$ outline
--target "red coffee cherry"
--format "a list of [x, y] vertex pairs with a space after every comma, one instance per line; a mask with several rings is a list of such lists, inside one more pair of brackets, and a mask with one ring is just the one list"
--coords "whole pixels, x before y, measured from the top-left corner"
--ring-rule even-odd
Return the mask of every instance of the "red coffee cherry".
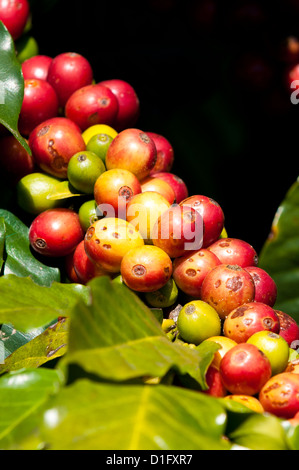
[[90, 84], [75, 91], [69, 98], [65, 106], [65, 115], [79, 126], [82, 132], [93, 125], [102, 124], [113, 126], [118, 110], [118, 103], [116, 98], [112, 91], [106, 87], [97, 84]]
[[271, 276], [264, 270], [256, 266], [249, 266], [245, 268], [247, 272], [249, 272], [253, 279], [255, 286], [255, 301], [264, 303], [272, 307], [275, 304], [277, 296], [277, 287], [275, 282]]
[[265, 411], [270, 413], [280, 418], [287, 419], [292, 419], [299, 410], [299, 374], [288, 372], [283, 372], [272, 377], [265, 383], [259, 393], [259, 399]]
[[99, 85], [105, 86], [111, 90], [116, 97], [118, 102], [118, 109], [116, 117], [114, 121], [114, 128], [119, 132], [127, 128], [134, 127], [139, 117], [140, 111], [140, 104], [139, 99], [134, 89], [130, 84], [123, 80], [117, 79], [112, 79], [99, 82]]
[[23, 33], [30, 14], [30, 6], [28, 0], [0, 0], [0, 19], [6, 27], [11, 35], [14, 41], [20, 37]]
[[62, 53], [55, 57], [53, 59], [48, 72], [48, 80], [55, 90], [58, 97], [60, 106], [64, 107], [70, 96], [78, 89], [91, 84], [93, 79], [93, 70], [88, 60], [80, 54], [72, 52], [65, 53]]
[[[188, 198], [183, 200], [180, 205], [188, 206], [193, 208], [198, 211], [203, 219], [204, 225], [204, 229], [203, 248], [208, 247], [212, 243], [219, 238], [224, 226], [224, 214], [219, 204], [211, 198], [206, 196], [198, 195], [193, 195]], [[238, 264], [240, 263], [228, 262], [221, 260], [222, 263], [229, 264]], [[214, 254], [218, 257], [217, 253]]]
[[207, 248], [214, 253], [218, 257], [222, 263], [227, 264], [235, 264], [240, 266], [244, 268], [251, 266], [256, 266], [258, 263], [258, 256], [254, 248], [250, 244], [245, 241], [239, 239], [233, 238], [224, 238], [216, 241]]
[[52, 62], [52, 58], [48, 56], [44, 55], [36, 55], [24, 61], [21, 66], [22, 68], [22, 72], [24, 80], [31, 79], [47, 80], [49, 68]]
[[175, 195], [174, 191], [170, 185], [170, 184], [163, 180], [158, 178], [150, 176], [146, 178], [141, 182], [141, 186], [142, 192], [150, 191], [154, 191], [159, 193], [160, 194], [171, 204], [175, 203]]
[[240, 343], [228, 350], [222, 359], [220, 365], [220, 374], [225, 388], [232, 394], [244, 394], [252, 396], [257, 394], [271, 377], [271, 365], [269, 360], [262, 351], [258, 349], [255, 345], [248, 343]]
[[146, 132], [149, 136], [154, 142], [156, 146], [157, 152], [157, 158], [156, 163], [151, 173], [152, 174], [159, 172], [170, 172], [172, 168], [174, 161], [174, 151], [173, 147], [169, 141], [163, 136], [159, 134], [152, 132]]
[[43, 122], [57, 116], [59, 110], [58, 99], [55, 91], [51, 85], [47, 81], [38, 79], [28, 79], [24, 81], [24, 96], [21, 109], [19, 116], [18, 126], [20, 133], [25, 136], [29, 136], [33, 129]]
[[227, 391], [224, 386], [222, 380], [221, 375], [218, 369], [212, 365], [210, 365], [207, 370], [206, 375], [205, 377], [208, 388], [207, 390], [203, 390], [202, 392], [209, 395], [216, 397], [221, 398], [227, 395]]
[[268, 305], [256, 301], [252, 302], [246, 303], [231, 311], [224, 321], [223, 329], [224, 335], [230, 338], [238, 343], [245, 342], [256, 332], [265, 330], [270, 331], [275, 333], [279, 333], [279, 320], [275, 311]]
[[180, 204], [182, 200], [186, 199], [188, 196], [188, 191], [187, 187], [185, 183], [181, 178], [174, 174], [169, 172], [161, 172], [163, 171], [155, 172], [151, 171], [151, 176], [161, 179], [165, 181], [170, 184], [170, 185], [173, 189], [175, 194], [175, 199], [177, 204]]
[[76, 124], [68, 119], [60, 117], [56, 117], [45, 121], [36, 127], [29, 136], [29, 145], [37, 165], [45, 172], [59, 178], [67, 178], [67, 169], [69, 161], [74, 154], [85, 150], [86, 146], [80, 131]]
[[245, 303], [253, 301], [255, 293], [254, 283], [249, 273], [239, 266], [235, 265], [229, 265], [221, 264], [211, 270], [206, 276], [203, 281], [201, 291], [201, 298], [215, 308], [222, 319], [224, 319], [231, 311]]
[[287, 342], [290, 348], [294, 349], [298, 349], [299, 343], [299, 327], [295, 319], [288, 314], [284, 312], [279, 310], [275, 310], [279, 320], [280, 327], [279, 331], [279, 335], [283, 337]]
[[84, 243], [83, 239], [77, 246], [73, 255], [73, 266], [76, 274], [80, 283], [85, 284], [95, 277], [103, 276], [106, 275], [110, 275], [103, 268], [90, 260], [87, 255], [85, 250]]
[[29, 229], [29, 240], [32, 247], [35, 251], [43, 255], [51, 257], [59, 257], [66, 256], [72, 252], [84, 237], [84, 233], [81, 227], [78, 215], [75, 211], [63, 208], [56, 208], [47, 210], [38, 215], [33, 221]]

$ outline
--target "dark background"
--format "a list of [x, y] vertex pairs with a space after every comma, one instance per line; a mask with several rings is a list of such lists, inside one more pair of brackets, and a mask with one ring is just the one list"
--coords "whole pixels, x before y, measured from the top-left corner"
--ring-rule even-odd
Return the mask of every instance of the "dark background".
[[38, 42], [41, 54], [55, 56], [62, 52], [78, 52], [85, 56], [92, 65], [96, 81], [113, 78], [120, 78], [129, 82], [135, 89], [141, 103], [141, 115], [136, 127], [164, 135], [172, 143], [175, 154], [175, 163], [172, 171], [186, 182], [190, 194], [203, 194], [214, 198], [222, 206], [226, 219], [226, 226], [229, 236], [244, 239], [260, 251], [269, 233], [276, 210], [289, 188], [298, 176], [298, 156], [299, 106], [292, 105], [285, 78], [288, 68], [299, 59], [299, 55], [290, 55], [286, 46], [289, 37], [299, 35], [299, 0], [285, 0], [268, 2], [246, 1], [200, 0], [196, 1], [160, 0], [94, 2], [67, 0], [47, 1], [35, 0], [33, 4], [32, 33]]

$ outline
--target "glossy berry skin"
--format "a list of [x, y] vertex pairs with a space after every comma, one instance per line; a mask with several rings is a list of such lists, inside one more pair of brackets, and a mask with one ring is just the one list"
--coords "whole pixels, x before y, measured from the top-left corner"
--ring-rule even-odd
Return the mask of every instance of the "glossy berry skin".
[[38, 79], [28, 79], [24, 81], [24, 95], [22, 105], [19, 116], [18, 127], [21, 134], [28, 137], [35, 127], [47, 120], [58, 116], [59, 107], [58, 104], [58, 99], [55, 91], [51, 85], [47, 81]]
[[259, 331], [250, 336], [247, 341], [248, 343], [256, 345], [268, 358], [270, 362], [272, 371], [272, 375], [274, 375], [284, 372], [288, 364], [289, 354], [289, 347], [286, 341], [278, 334], [274, 333], [270, 331], [262, 330], [264, 331]]
[[155, 291], [146, 293], [145, 295], [145, 299], [148, 305], [152, 307], [161, 308], [166, 308], [172, 306], [176, 301], [178, 297], [179, 291], [174, 281], [171, 277], [168, 282], [161, 288]]
[[279, 320], [274, 310], [268, 305], [258, 302], [249, 302], [243, 304], [230, 312], [224, 322], [223, 329], [224, 335], [232, 339], [238, 343], [245, 342], [255, 333], [259, 331], [265, 330], [276, 333], [279, 333]]
[[149, 136], [154, 142], [156, 146], [157, 152], [157, 158], [156, 163], [151, 173], [152, 174], [159, 172], [170, 172], [172, 168], [174, 161], [174, 151], [173, 147], [169, 141], [163, 136], [154, 132], [146, 132]]
[[165, 252], [159, 248], [151, 245], [144, 245], [127, 252], [123, 258], [121, 264], [121, 273], [123, 281], [130, 289], [139, 292], [153, 292], [162, 288], [169, 280], [172, 274], [172, 265], [171, 260]]
[[25, 60], [22, 64], [22, 72], [24, 80], [31, 79], [47, 80], [49, 68], [52, 62], [52, 58], [46, 55], [37, 55]]
[[23, 33], [30, 14], [30, 6], [28, 0], [0, 0], [0, 19], [6, 27], [11, 35], [14, 41], [20, 37]]
[[88, 229], [85, 236], [85, 250], [88, 256], [94, 263], [99, 264], [102, 268], [111, 273], [116, 273], [120, 272], [120, 268], [123, 257], [129, 251], [143, 246], [144, 242], [139, 232], [129, 223], [123, 219], [108, 217], [106, 217], [93, 223]]
[[293, 418], [299, 410], [299, 374], [296, 374], [288, 372], [283, 372], [272, 377], [266, 382], [260, 391], [259, 395], [259, 399], [265, 411], [270, 413], [280, 418], [287, 419]]
[[17, 182], [27, 175], [33, 172], [35, 168], [35, 163], [33, 157], [27, 151], [18, 141], [12, 134], [6, 136], [0, 137], [0, 166], [3, 171], [11, 178], [13, 182]]
[[96, 181], [99, 176], [105, 172], [105, 166], [102, 160], [95, 154], [91, 152], [87, 151], [82, 151], [84, 152], [79, 152], [73, 155], [69, 161], [67, 171], [67, 176], [69, 181], [73, 187], [78, 191], [85, 194], [93, 194], [94, 190], [94, 186]]
[[227, 391], [224, 386], [221, 377], [221, 375], [218, 369], [217, 369], [212, 365], [210, 365], [206, 373], [205, 380], [206, 378], [206, 383], [208, 388], [206, 390], [202, 390], [203, 393], [216, 397], [221, 398], [225, 397], [227, 395]]
[[104, 172], [95, 182], [94, 191], [94, 197], [99, 209], [103, 212], [107, 205], [107, 209], [113, 210], [115, 217], [126, 219], [126, 209], [128, 204], [136, 194], [141, 194], [141, 186], [137, 177], [130, 171], [122, 169], [113, 169]]
[[235, 264], [240, 266], [244, 268], [251, 266], [257, 266], [258, 262], [258, 256], [254, 248], [250, 244], [245, 241], [239, 239], [233, 238], [224, 238], [218, 240], [211, 244], [208, 248], [211, 251], [219, 258], [222, 263], [229, 264]]
[[241, 394], [235, 395], [230, 394], [225, 396], [225, 400], [227, 400], [235, 402], [240, 403], [256, 413], [263, 413], [264, 409], [262, 405], [258, 399], [256, 397], [248, 395], [239, 395]]
[[152, 239], [154, 227], [157, 220], [161, 214], [171, 207], [170, 206], [169, 202], [159, 193], [152, 191], [142, 192], [134, 196], [129, 202], [127, 206], [127, 220], [135, 226], [140, 232], [142, 236], [147, 243], [152, 243]]
[[122, 130], [114, 139], [108, 149], [106, 156], [106, 166], [107, 170], [118, 168], [125, 169], [135, 174], [140, 181], [144, 179], [149, 175], [155, 164], [157, 156], [157, 152], [154, 142], [141, 130], [133, 128]]
[[51, 257], [59, 257], [66, 256], [72, 252], [84, 237], [84, 233], [81, 227], [78, 215], [75, 211], [63, 208], [56, 208], [47, 210], [38, 215], [33, 221], [29, 229], [29, 240], [33, 249], [40, 254]]
[[35, 160], [37, 164], [43, 171], [59, 178], [67, 179], [67, 169], [69, 161], [74, 154], [85, 150], [86, 146], [79, 129], [73, 122], [65, 118], [53, 118], [45, 121], [36, 127], [29, 136], [29, 145]]
[[245, 303], [253, 301], [255, 292], [253, 280], [249, 273], [239, 266], [221, 264], [211, 270], [206, 276], [203, 281], [201, 291], [201, 299], [213, 306], [217, 311], [220, 317], [224, 320], [231, 311]]
[[78, 277], [79, 282], [86, 285], [89, 281], [95, 277], [103, 276], [108, 274], [103, 268], [96, 264], [91, 261], [88, 257], [85, 250], [84, 243], [83, 239], [77, 246], [73, 255], [73, 264], [75, 272]]
[[176, 203], [175, 199], [175, 195], [174, 191], [170, 185], [165, 181], [158, 178], [152, 177], [148, 176], [150, 177], [145, 178], [141, 183], [141, 186], [142, 192], [150, 191], [154, 191], [157, 192], [167, 199], [170, 204]]
[[[213, 199], [206, 196], [200, 195], [193, 195], [188, 198], [183, 200], [180, 204], [186, 206], [192, 207], [200, 213], [203, 219], [204, 225], [204, 231], [203, 248], [206, 248], [219, 238], [224, 226], [224, 214], [219, 204]], [[239, 264], [237, 263], [229, 263], [232, 264]]]
[[224, 356], [220, 364], [220, 372], [223, 383], [226, 389], [233, 394], [243, 394], [252, 396], [257, 394], [271, 377], [271, 365], [269, 360], [262, 351], [261, 351], [254, 345], [247, 343], [239, 343], [228, 351]]
[[93, 79], [93, 70], [88, 60], [80, 54], [71, 52], [65, 52], [67, 53], [62, 53], [54, 57], [48, 71], [48, 80], [55, 90], [58, 97], [60, 106], [65, 107], [67, 101], [72, 94], [78, 89], [91, 84]]
[[283, 337], [287, 342], [290, 348], [297, 349], [299, 345], [299, 327], [295, 319], [288, 314], [284, 312], [279, 310], [275, 310], [279, 320], [280, 327], [279, 331], [279, 335]]
[[247, 272], [249, 272], [253, 279], [255, 286], [255, 296], [254, 301], [261, 302], [273, 307], [276, 301], [277, 295], [277, 287], [275, 282], [271, 276], [264, 270], [256, 266], [250, 266], [245, 268]]
[[212, 336], [206, 339], [205, 342], [208, 341], [213, 341], [219, 345], [219, 349], [214, 353], [214, 357], [212, 363], [211, 363], [215, 368], [219, 370], [220, 364], [222, 359], [228, 350], [235, 346], [237, 343], [229, 338], [226, 337], [222, 335], [215, 335], [217, 336]]
[[140, 102], [135, 90], [129, 83], [123, 80], [117, 79], [111, 79], [109, 80], [102, 81], [98, 84], [108, 87], [113, 93], [116, 97], [118, 102], [118, 111], [116, 117], [114, 121], [114, 126], [116, 130], [121, 131], [127, 128], [134, 127], [136, 124], [139, 117], [140, 111]]
[[94, 125], [100, 124], [113, 125], [118, 111], [118, 103], [114, 94], [106, 87], [95, 84], [90, 84], [75, 91], [69, 98], [65, 106], [65, 115], [79, 126], [82, 131]]
[[203, 223], [200, 214], [192, 208], [173, 205], [159, 216], [153, 228], [153, 233], [152, 240], [154, 245], [159, 247], [165, 251], [171, 258], [176, 258], [182, 256], [191, 251], [202, 248]]
[[173, 277], [177, 285], [181, 291], [190, 296], [200, 298], [202, 284], [205, 277], [211, 269], [221, 264], [217, 256], [202, 247], [202, 249], [188, 253], [173, 260]]
[[188, 197], [188, 191], [187, 187], [185, 183], [181, 178], [174, 174], [169, 172], [161, 172], [163, 171], [156, 172], [152, 172], [151, 170], [151, 176], [156, 177], [165, 181], [170, 184], [170, 185], [173, 189], [174, 190], [176, 203], [179, 204], [180, 202]]
[[218, 336], [221, 332], [221, 322], [218, 314], [216, 310], [208, 304], [200, 300], [194, 300], [183, 306], [179, 313], [177, 321], [177, 327], [181, 338], [186, 342], [198, 345], [211, 336]]

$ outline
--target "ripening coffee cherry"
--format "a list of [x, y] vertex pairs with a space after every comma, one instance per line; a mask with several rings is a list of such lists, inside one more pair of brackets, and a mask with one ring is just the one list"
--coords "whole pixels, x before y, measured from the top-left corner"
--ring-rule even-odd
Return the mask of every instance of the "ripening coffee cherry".
[[71, 52], [62, 53], [53, 58], [52, 62], [49, 68], [47, 79], [57, 93], [60, 107], [65, 107], [67, 101], [72, 94], [78, 89], [91, 84], [93, 79], [93, 70], [88, 60], [80, 54]]
[[263, 386], [259, 393], [259, 399], [265, 411], [270, 413], [280, 418], [287, 419], [293, 418], [295, 414], [299, 412], [299, 374], [287, 372], [283, 372], [270, 378]]
[[223, 327], [224, 335], [232, 339], [238, 343], [245, 342], [255, 333], [259, 331], [265, 330], [277, 333], [279, 332], [279, 320], [275, 311], [268, 305], [256, 301], [245, 303], [230, 312], [225, 319]]
[[224, 399], [230, 401], [236, 402], [241, 404], [245, 406], [256, 413], [263, 413], [264, 409], [262, 405], [258, 399], [256, 397], [248, 395], [234, 394], [228, 394], [230, 395], [226, 395]]
[[128, 251], [124, 256], [121, 263], [121, 273], [123, 281], [130, 289], [139, 292], [153, 292], [162, 288], [169, 280], [172, 274], [172, 262], [168, 255], [158, 247], [150, 245], [144, 245]]
[[181, 178], [174, 174], [169, 172], [161, 172], [163, 171], [155, 172], [151, 171], [150, 175], [159, 179], [161, 179], [166, 182], [171, 186], [174, 191], [175, 195], [175, 200], [177, 204], [180, 204], [181, 202], [182, 201], [188, 197], [188, 191], [187, 187], [185, 183]]
[[157, 192], [167, 199], [170, 204], [174, 204], [176, 202], [175, 199], [175, 195], [174, 191], [170, 185], [170, 184], [163, 180], [158, 178], [150, 176], [146, 178], [141, 182], [141, 186], [142, 192], [150, 191], [154, 191]]
[[214, 353], [214, 357], [213, 360], [211, 364], [212, 365], [219, 370], [220, 364], [221, 361], [224, 356], [228, 350], [235, 346], [237, 343], [231, 339], [226, 337], [222, 335], [215, 335], [217, 336], [212, 336], [206, 339], [205, 342], [208, 341], [213, 341], [219, 345], [221, 347]]
[[[203, 220], [204, 225], [204, 229], [203, 248], [209, 247], [213, 242], [219, 238], [224, 226], [224, 214], [219, 204], [214, 200], [206, 196], [200, 195], [194, 195], [185, 199], [179, 204], [182, 205], [191, 207], [199, 212]], [[225, 264], [239, 264], [231, 262]], [[221, 260], [222, 264], [225, 262]]]
[[289, 354], [289, 347], [286, 341], [278, 334], [274, 333], [270, 331], [262, 330], [264, 331], [259, 331], [250, 336], [247, 341], [248, 343], [256, 345], [268, 358], [270, 362], [272, 371], [272, 375], [275, 375], [285, 371], [288, 364]]
[[93, 263], [87, 255], [85, 250], [84, 243], [83, 239], [77, 246], [74, 252], [73, 257], [73, 266], [76, 274], [77, 274], [79, 282], [83, 284], [87, 284], [93, 278], [102, 276], [109, 275], [100, 265]]
[[287, 342], [290, 348], [294, 349], [298, 349], [299, 343], [299, 327], [295, 319], [288, 314], [279, 310], [275, 310], [279, 320], [280, 329], [279, 330], [279, 335], [283, 337]]
[[61, 117], [57, 117], [45, 121], [36, 127], [29, 136], [29, 144], [34, 158], [37, 164], [43, 171], [59, 178], [66, 179], [68, 163], [72, 156], [78, 152], [85, 151], [86, 146], [79, 129], [76, 124], [66, 118]]
[[84, 237], [84, 233], [81, 227], [78, 215], [75, 211], [63, 208], [56, 208], [47, 210], [38, 215], [33, 221], [29, 229], [29, 240], [33, 249], [40, 254], [51, 257], [59, 257], [66, 256], [72, 252]]
[[82, 131], [83, 131], [94, 125], [101, 124], [114, 125], [114, 121], [118, 110], [118, 103], [114, 94], [106, 87], [95, 84], [90, 84], [75, 91], [69, 98], [65, 106], [65, 115], [79, 126]]
[[170, 172], [172, 168], [174, 161], [174, 151], [173, 147], [169, 141], [163, 136], [154, 132], [146, 132], [149, 136], [154, 142], [156, 146], [157, 152], [157, 159], [154, 167], [151, 173], [151, 175], [158, 172]]
[[24, 81], [24, 95], [22, 105], [19, 116], [18, 127], [21, 134], [25, 136], [29, 136], [33, 129], [43, 122], [54, 117], [58, 116], [58, 99], [55, 91], [51, 85], [47, 81], [38, 79], [28, 79]]
[[273, 307], [276, 301], [277, 295], [277, 287], [275, 282], [271, 276], [264, 270], [256, 266], [249, 266], [245, 268], [247, 272], [249, 272], [253, 279], [255, 286], [255, 296], [254, 301], [261, 302]]
[[155, 164], [157, 156], [157, 151], [154, 143], [146, 133], [141, 130], [133, 128], [129, 128], [120, 132], [113, 140], [108, 149], [106, 156], [106, 166], [107, 170], [116, 168], [125, 169], [135, 174], [140, 181], [144, 179], [149, 175]]
[[218, 257], [222, 263], [227, 264], [238, 265], [243, 268], [251, 266], [257, 266], [258, 262], [258, 256], [254, 248], [248, 243], [243, 240], [232, 238], [228, 238], [224, 239], [220, 239], [216, 241], [207, 248], [214, 253]]
[[176, 258], [184, 255], [187, 253], [201, 248], [203, 235], [203, 226], [202, 219], [199, 213], [190, 207], [181, 206], [177, 205], [173, 205], [159, 216], [153, 228], [152, 240], [154, 245], [159, 247], [165, 251], [171, 258]]
[[205, 277], [211, 269], [221, 264], [218, 258], [211, 252], [206, 249], [202, 248], [196, 251], [188, 253], [173, 260], [173, 277], [179, 289], [186, 294], [199, 299], [201, 295], [201, 287]]
[[247, 343], [239, 343], [226, 352], [220, 363], [220, 372], [223, 383], [226, 389], [233, 394], [244, 394], [252, 396], [257, 394], [271, 377], [271, 365], [269, 360], [262, 351], [258, 349], [255, 345]]
[[22, 72], [24, 80], [31, 79], [47, 80], [49, 68], [52, 62], [52, 58], [48, 56], [44, 55], [36, 55], [26, 60], [22, 64]]
[[113, 273], [120, 272], [120, 268], [123, 257], [126, 253], [134, 248], [141, 247], [144, 245], [143, 238], [133, 225], [122, 219], [110, 217], [106, 217], [93, 223], [88, 229], [85, 236], [85, 250], [89, 258], [95, 263], [100, 265], [107, 271]]
[[224, 320], [231, 311], [245, 303], [253, 301], [255, 292], [253, 280], [249, 273], [239, 266], [221, 264], [211, 270], [206, 276], [203, 281], [201, 289], [201, 299], [208, 303], [216, 309], [220, 317]]
[[126, 218], [126, 210], [127, 206], [134, 196], [141, 193], [141, 186], [137, 177], [130, 171], [122, 169], [112, 169], [101, 174], [96, 181], [94, 187], [94, 197], [97, 204], [102, 212], [109, 209], [113, 209], [115, 217]]
[[114, 123], [115, 128], [119, 131], [135, 126], [139, 116], [140, 112], [140, 102], [135, 90], [129, 83], [123, 80], [117, 79], [111, 79], [109, 80], [102, 81], [98, 84], [108, 87], [113, 93], [116, 97], [118, 102], [118, 111]]
[[11, 35], [14, 41], [20, 37], [23, 33], [30, 14], [30, 6], [28, 0], [0, 0], [0, 19], [6, 27]]

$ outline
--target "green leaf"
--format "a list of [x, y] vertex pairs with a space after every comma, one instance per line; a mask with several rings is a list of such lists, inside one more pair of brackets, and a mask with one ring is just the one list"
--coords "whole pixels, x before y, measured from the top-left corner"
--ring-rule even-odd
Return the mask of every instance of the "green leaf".
[[0, 374], [7, 372], [18, 370], [23, 368], [30, 369], [37, 368], [46, 363], [65, 354], [67, 347], [68, 339], [69, 319], [61, 318], [59, 320], [39, 334], [18, 348], [10, 355], [5, 359], [4, 364], [0, 365]]
[[0, 61], [1, 65], [0, 72], [0, 82], [1, 86], [0, 91], [0, 123], [6, 127], [15, 137], [27, 151], [31, 155], [31, 151], [26, 141], [21, 135], [18, 130], [18, 121], [24, 94], [24, 81], [21, 68], [21, 65], [17, 59], [13, 40], [7, 29], [0, 20]]
[[164, 377], [171, 369], [180, 375], [189, 374], [204, 390], [206, 386], [205, 375], [208, 365], [212, 361], [214, 353], [218, 348], [215, 343], [198, 348], [192, 349], [182, 344], [171, 342], [163, 331], [159, 322], [154, 315], [137, 296], [123, 285], [114, 283], [107, 277], [94, 278], [89, 284], [91, 291], [91, 301], [89, 305], [82, 302], [77, 303], [71, 313], [71, 320], [68, 352], [60, 363], [61, 368], [76, 364], [86, 372], [95, 374], [105, 380], [122, 381], [145, 377]]
[[50, 287], [40, 286], [36, 284], [29, 278], [20, 278], [15, 275], [5, 275], [0, 278], [0, 323], [5, 323], [13, 325], [18, 330], [27, 332], [34, 328], [42, 327], [54, 321], [60, 317], [67, 317], [70, 313], [71, 309], [78, 300], [83, 299], [85, 303], [88, 301], [89, 291], [88, 287], [78, 284], [65, 284], [53, 282]]
[[0, 341], [2, 342], [4, 351], [4, 357], [6, 358], [10, 355], [16, 350], [27, 343], [40, 334], [44, 331], [44, 328], [40, 328], [31, 330], [26, 333], [21, 332], [17, 330], [10, 325], [4, 323], [1, 328], [1, 332]]
[[97, 384], [85, 379], [65, 388], [48, 402], [42, 417], [41, 440], [46, 443], [46, 448], [50, 450], [148, 450], [156, 450], [203, 449], [218, 450], [229, 449], [230, 445], [222, 439], [225, 428], [226, 415], [223, 409], [215, 399], [204, 394], [172, 386], [154, 385], [123, 385]]
[[33, 448], [40, 443], [39, 438], [35, 439], [34, 434], [30, 435], [29, 430], [34, 430], [36, 423], [33, 419], [34, 414], [47, 400], [50, 394], [56, 393], [63, 384], [63, 378], [59, 372], [55, 370], [41, 369], [35, 370], [24, 370], [17, 373], [9, 373], [0, 378], [0, 411], [1, 415], [0, 428], [0, 449], [8, 449], [17, 450], [17, 446], [16, 441], [21, 439], [23, 448]]
[[1, 271], [3, 266], [4, 260], [5, 242], [6, 231], [5, 220], [3, 217], [0, 217], [0, 273]]
[[[37, 283], [41, 285], [49, 285], [54, 281], [60, 281], [60, 272], [58, 268], [47, 265], [37, 259], [30, 249], [29, 238], [29, 229], [19, 218], [9, 211], [0, 208], [0, 218], [4, 219], [5, 225], [5, 245], [6, 259], [4, 265], [4, 274], [15, 274], [21, 277], [25, 277], [29, 276]], [[1, 239], [3, 242], [3, 234]]]
[[278, 293], [275, 308], [286, 312], [299, 322], [299, 292], [298, 288], [299, 282], [299, 178], [293, 185], [292, 185], [278, 209], [273, 221], [271, 232], [261, 251], [259, 258], [259, 266], [267, 271], [273, 278], [277, 285]]

